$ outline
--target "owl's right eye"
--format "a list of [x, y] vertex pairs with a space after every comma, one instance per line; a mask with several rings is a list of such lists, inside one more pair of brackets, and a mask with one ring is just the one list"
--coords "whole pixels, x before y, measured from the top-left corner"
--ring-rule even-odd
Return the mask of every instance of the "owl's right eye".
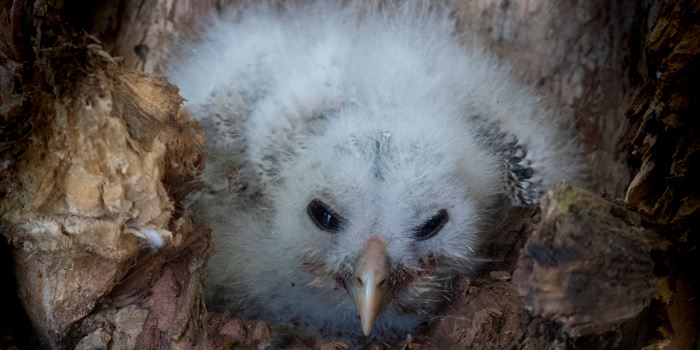
[[321, 229], [328, 232], [334, 233], [338, 231], [343, 220], [340, 216], [331, 209], [324, 203], [318, 199], [314, 199], [307, 205], [307, 212], [312, 222]]
[[443, 227], [449, 219], [448, 213], [446, 209], [440, 209], [437, 214], [432, 217], [422, 224], [414, 229], [414, 236], [418, 241], [426, 240], [436, 235]]

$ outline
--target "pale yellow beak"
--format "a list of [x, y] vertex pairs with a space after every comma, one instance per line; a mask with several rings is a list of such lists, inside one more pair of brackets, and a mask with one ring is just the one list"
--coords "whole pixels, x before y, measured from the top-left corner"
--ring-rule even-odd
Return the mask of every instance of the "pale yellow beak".
[[389, 278], [391, 267], [391, 261], [384, 243], [378, 238], [373, 236], [366, 242], [364, 247], [353, 266], [353, 275], [350, 284], [350, 289], [353, 296], [359, 312], [363, 333], [368, 336], [371, 333], [377, 313], [381, 312], [387, 301], [390, 296], [388, 292], [390, 283]]

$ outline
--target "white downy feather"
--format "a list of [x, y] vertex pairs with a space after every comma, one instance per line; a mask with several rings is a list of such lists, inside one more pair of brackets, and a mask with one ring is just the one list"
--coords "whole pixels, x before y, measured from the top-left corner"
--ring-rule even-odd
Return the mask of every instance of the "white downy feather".
[[[295, 320], [326, 335], [355, 336], [361, 334], [356, 308], [345, 290], [331, 279], [326, 280], [310, 273], [302, 263], [310, 258], [322, 262], [330, 275], [347, 267], [370, 235], [378, 235], [385, 241], [394, 265], [419, 269], [422, 258], [437, 257], [442, 264], [431, 277], [407, 286], [378, 318], [373, 335], [381, 339], [403, 337], [435, 311], [445, 293], [445, 280], [473, 267], [479, 258], [476, 252], [504, 197], [513, 198], [506, 180], [510, 162], [521, 163], [523, 180], [525, 202], [531, 202], [557, 181], [582, 179], [583, 167], [578, 148], [549, 112], [541, 108], [533, 91], [515, 82], [508, 70], [475, 43], [463, 43], [456, 35], [454, 22], [446, 9], [412, 1], [376, 6], [358, 2], [318, 1], [300, 5], [250, 5], [226, 19], [213, 18], [197, 40], [184, 45], [171, 62], [168, 77], [179, 87], [190, 112], [201, 120], [209, 139], [205, 189], [197, 199], [213, 229], [216, 253], [209, 263], [208, 291], [213, 308], [283, 324]], [[307, 216], [306, 207], [312, 198], [320, 198], [346, 219], [343, 231], [332, 234], [318, 229]], [[419, 242], [412, 237], [413, 229], [443, 208], [450, 212], [450, 220], [434, 238]], [[516, 145], [526, 156], [503, 153]]]

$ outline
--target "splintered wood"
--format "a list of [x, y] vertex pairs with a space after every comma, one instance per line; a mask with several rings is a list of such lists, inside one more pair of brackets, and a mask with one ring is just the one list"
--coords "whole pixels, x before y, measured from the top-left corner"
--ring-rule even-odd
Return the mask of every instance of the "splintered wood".
[[[183, 205], [184, 196], [197, 186], [197, 179], [202, 169], [201, 147], [203, 140], [196, 123], [179, 110], [182, 100], [174, 87], [161, 78], [124, 70], [89, 36], [54, 36], [57, 26], [35, 9], [43, 35], [32, 52], [17, 53], [18, 68], [10, 79], [16, 83], [10, 87], [22, 93], [22, 113], [6, 114], [3, 121], [31, 126], [12, 141], [13, 157], [6, 160], [0, 181], [3, 193], [0, 209], [3, 233], [11, 244], [19, 295], [36, 331], [46, 346], [61, 348], [85, 347], [148, 348], [173, 346], [178, 343], [195, 344], [204, 337], [203, 322], [197, 321], [204, 309], [202, 298], [202, 280], [209, 247], [207, 227], [193, 224], [192, 213]], [[12, 18], [4, 17], [4, 25], [16, 29], [11, 20], [27, 20], [18, 15]]]

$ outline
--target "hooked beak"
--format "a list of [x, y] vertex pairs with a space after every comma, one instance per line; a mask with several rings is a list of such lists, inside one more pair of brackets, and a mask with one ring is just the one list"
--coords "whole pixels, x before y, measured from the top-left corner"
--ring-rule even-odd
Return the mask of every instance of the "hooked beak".
[[353, 296], [359, 312], [363, 332], [366, 336], [370, 334], [377, 314], [383, 309], [389, 296], [388, 294], [389, 276], [391, 268], [391, 262], [385, 244], [377, 237], [373, 236], [366, 242], [364, 247], [353, 266], [353, 274], [350, 286], [351, 293]]

